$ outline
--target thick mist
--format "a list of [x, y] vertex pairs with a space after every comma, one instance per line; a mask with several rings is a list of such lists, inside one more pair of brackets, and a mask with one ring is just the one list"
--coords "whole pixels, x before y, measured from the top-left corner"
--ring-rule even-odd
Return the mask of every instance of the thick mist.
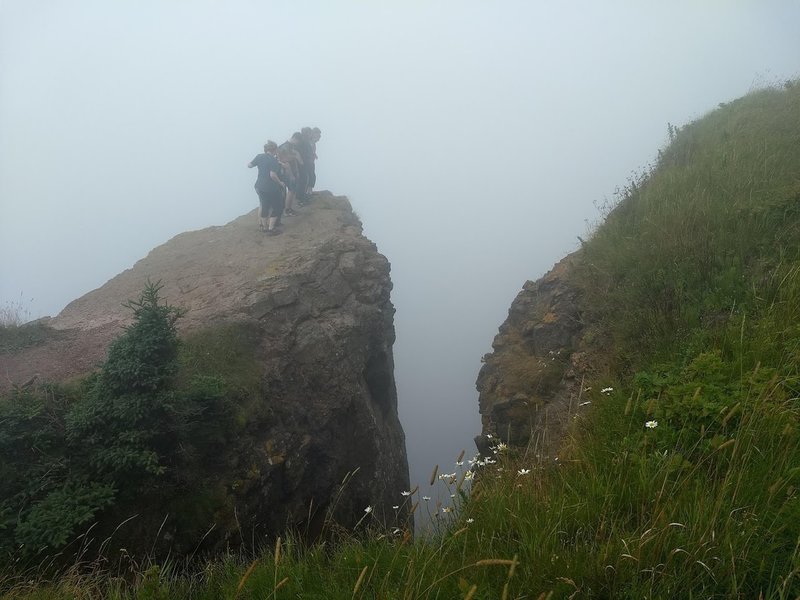
[[758, 86], [780, 82], [800, 74], [800, 5], [796, 2], [546, 3], [532, 2], [264, 3], [251, 1], [135, 2], [0, 0], [0, 306], [19, 306], [27, 318], [57, 314], [69, 301], [101, 285], [176, 233], [226, 222], [257, 207], [253, 173], [245, 167], [268, 138], [281, 142], [302, 126], [320, 126], [318, 188], [349, 196], [371, 239], [392, 262], [397, 336], [395, 355], [401, 417], [406, 431], [412, 481], [424, 484], [436, 462], [447, 471], [461, 449], [473, 453], [472, 438], [480, 429], [474, 384], [483, 356], [524, 280], [538, 278], [585, 236], [599, 215], [595, 205], [613, 199], [614, 190], [651, 161], [666, 138], [668, 123], [680, 125]]

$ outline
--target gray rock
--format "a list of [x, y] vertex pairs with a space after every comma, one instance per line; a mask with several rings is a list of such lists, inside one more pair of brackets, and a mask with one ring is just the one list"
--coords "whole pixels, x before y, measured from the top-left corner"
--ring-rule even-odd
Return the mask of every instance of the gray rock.
[[507, 319], [500, 327], [492, 345], [493, 352], [484, 356], [476, 384], [479, 394], [479, 408], [482, 420], [482, 434], [475, 439], [478, 450], [485, 454], [488, 447], [485, 434], [492, 434], [508, 444], [521, 447], [533, 446], [536, 454], [544, 455], [553, 452], [559, 443], [579, 393], [581, 367], [573, 362], [573, 353], [579, 348], [583, 330], [580, 308], [580, 292], [569, 280], [574, 265], [580, 258], [580, 251], [566, 257], [538, 281], [527, 281], [511, 305]]

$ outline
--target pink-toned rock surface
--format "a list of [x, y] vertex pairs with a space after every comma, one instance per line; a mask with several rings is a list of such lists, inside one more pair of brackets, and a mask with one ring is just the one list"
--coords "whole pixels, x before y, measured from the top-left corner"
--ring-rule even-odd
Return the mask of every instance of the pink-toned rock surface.
[[178, 327], [185, 332], [219, 320], [230, 320], [249, 313], [267, 297], [280, 294], [290, 280], [313, 269], [324, 256], [327, 248], [349, 239], [354, 240], [360, 238], [361, 226], [345, 198], [320, 193], [318, 202], [295, 217], [285, 219], [285, 234], [269, 238], [258, 230], [255, 210], [225, 225], [182, 233], [154, 249], [144, 258], [103, 285], [67, 305], [61, 313], [44, 322], [58, 333], [50, 343], [25, 349], [13, 354], [0, 354], [0, 390], [25, 382], [36, 376], [41, 380], [59, 381], [88, 372], [104, 360], [107, 346], [131, 320], [131, 311], [123, 306], [126, 301], [138, 298], [147, 281], [162, 282], [161, 298], [187, 311]]

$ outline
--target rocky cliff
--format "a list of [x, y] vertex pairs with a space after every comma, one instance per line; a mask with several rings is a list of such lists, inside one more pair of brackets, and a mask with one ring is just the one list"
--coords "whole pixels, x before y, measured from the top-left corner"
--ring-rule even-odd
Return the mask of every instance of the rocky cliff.
[[31, 381], [68, 381], [89, 373], [103, 361], [109, 342], [119, 335], [132, 316], [122, 303], [137, 297], [148, 281], [162, 281], [162, 299], [187, 311], [177, 325], [190, 350], [183, 359], [182, 372], [223, 372], [238, 391], [236, 408], [237, 433], [211, 461], [199, 467], [201, 488], [167, 502], [159, 514], [140, 506], [135, 528], [148, 530], [151, 542], [160, 521], [167, 516], [159, 539], [173, 540], [173, 549], [189, 551], [198, 544], [198, 535], [212, 526], [217, 543], [229, 543], [232, 538], [276, 534], [289, 527], [314, 535], [327, 515], [343, 525], [352, 525], [364, 516], [367, 505], [375, 508], [369, 518], [395, 522], [401, 491], [409, 487], [404, 435], [398, 419], [392, 350], [394, 333], [389, 262], [361, 232], [361, 225], [346, 199], [323, 193], [301, 214], [288, 220], [282, 236], [266, 237], [258, 229], [254, 212], [222, 226], [180, 234], [101, 287], [70, 304], [56, 317], [45, 322], [46, 335], [26, 347], [0, 350], [0, 378], [4, 387]]
[[586, 360], [591, 351], [585, 340], [585, 329], [580, 308], [581, 292], [573, 283], [572, 276], [581, 256], [580, 250], [564, 258], [539, 280], [526, 282], [512, 304], [508, 316], [493, 341], [493, 352], [485, 355], [476, 385], [479, 392], [479, 408], [482, 420], [482, 433], [476, 439], [479, 450], [488, 455], [487, 433], [511, 445], [521, 447], [529, 446], [538, 454], [542, 456], [555, 453], [571, 417], [581, 406], [582, 380], [588, 375], [588, 365], [597, 362]]

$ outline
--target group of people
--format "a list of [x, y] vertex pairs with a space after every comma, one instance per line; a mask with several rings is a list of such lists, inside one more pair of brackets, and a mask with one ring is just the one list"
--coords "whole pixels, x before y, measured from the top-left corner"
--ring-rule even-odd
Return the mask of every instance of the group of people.
[[268, 235], [279, 235], [282, 231], [281, 226], [282, 216], [296, 216], [295, 208], [308, 202], [316, 181], [315, 166], [316, 156], [316, 145], [322, 135], [319, 128], [304, 127], [300, 131], [293, 133], [289, 140], [280, 145], [270, 140], [264, 145], [264, 153], [258, 155], [247, 164], [248, 168], [258, 167], [258, 176], [254, 186], [260, 202], [259, 213], [259, 227]]

